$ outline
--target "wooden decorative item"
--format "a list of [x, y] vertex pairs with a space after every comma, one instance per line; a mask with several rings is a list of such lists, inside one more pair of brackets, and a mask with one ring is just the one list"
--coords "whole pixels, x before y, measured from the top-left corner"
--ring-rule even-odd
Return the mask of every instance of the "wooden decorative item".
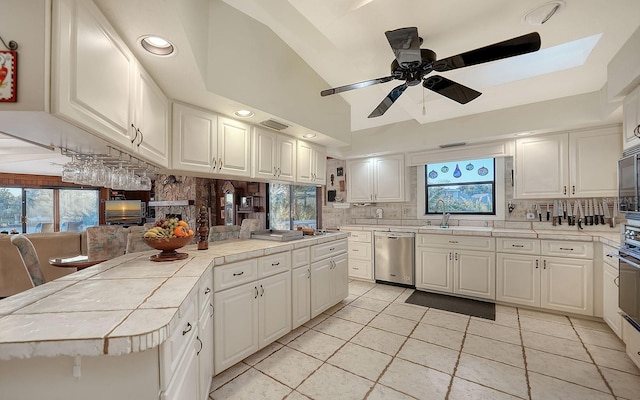
[[197, 246], [198, 250], [208, 250], [208, 244], [209, 222], [207, 209], [204, 205], [200, 209], [198, 220], [198, 234], [199, 238]]

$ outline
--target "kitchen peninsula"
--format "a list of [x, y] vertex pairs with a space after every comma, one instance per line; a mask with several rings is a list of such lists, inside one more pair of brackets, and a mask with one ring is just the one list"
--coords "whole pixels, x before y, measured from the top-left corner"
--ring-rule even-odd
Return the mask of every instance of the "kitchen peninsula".
[[[243, 345], [241, 351], [251, 353], [295, 328], [299, 313], [312, 317], [347, 297], [346, 233], [334, 233], [285, 243], [255, 240], [233, 240], [211, 244], [208, 250], [198, 252], [193, 244], [180, 250], [189, 254], [186, 260], [156, 263], [148, 260], [152, 252], [133, 253], [116, 258], [0, 301], [0, 384], [3, 398], [20, 399], [48, 398], [53, 399], [160, 399], [207, 398], [214, 362], [214, 324], [216, 360], [233, 359], [234, 348], [219, 348], [219, 335], [229, 335], [229, 326], [218, 321], [234, 314], [237, 320], [245, 317], [238, 312], [244, 304], [248, 304], [247, 314], [256, 316], [254, 320], [237, 332], [230, 346]], [[283, 321], [284, 327], [266, 339], [262, 335], [267, 332], [263, 319], [272, 317], [274, 310], [268, 282], [281, 276], [286, 284], [274, 297], [285, 299], [285, 315], [273, 318], [270, 322]], [[291, 279], [292, 271], [303, 266], [307, 277], [305, 290], [299, 279]], [[244, 338], [249, 340], [249, 346], [237, 341]], [[297, 304], [307, 305], [306, 310], [297, 308]]]

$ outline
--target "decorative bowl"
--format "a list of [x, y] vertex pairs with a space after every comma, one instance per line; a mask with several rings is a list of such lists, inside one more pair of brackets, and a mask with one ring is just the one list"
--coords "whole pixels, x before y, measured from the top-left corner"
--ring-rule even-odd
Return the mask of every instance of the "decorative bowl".
[[172, 261], [184, 259], [188, 257], [188, 253], [182, 253], [176, 252], [176, 250], [190, 243], [195, 236], [191, 235], [189, 236], [166, 238], [168, 237], [154, 238], [143, 238], [144, 242], [151, 247], [158, 250], [161, 250], [161, 253], [150, 256], [150, 261]]

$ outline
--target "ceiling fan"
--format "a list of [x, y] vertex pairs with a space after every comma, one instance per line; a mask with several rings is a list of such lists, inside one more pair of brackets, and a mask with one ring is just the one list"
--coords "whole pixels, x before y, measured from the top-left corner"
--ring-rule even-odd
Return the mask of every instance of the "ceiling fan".
[[461, 104], [466, 104], [482, 94], [477, 91], [439, 75], [426, 76], [433, 71], [442, 72], [529, 53], [539, 50], [541, 45], [540, 35], [535, 32], [442, 59], [438, 60], [435, 51], [419, 48], [423, 41], [418, 35], [417, 27], [408, 27], [385, 32], [388, 41], [396, 57], [391, 64], [391, 75], [384, 77], [329, 89], [321, 91], [321, 96], [326, 96], [351, 90], [391, 81], [395, 79], [406, 81], [394, 88], [371, 113], [368, 118], [378, 117], [383, 115], [409, 86], [415, 86], [422, 82], [423, 87], [444, 96]]

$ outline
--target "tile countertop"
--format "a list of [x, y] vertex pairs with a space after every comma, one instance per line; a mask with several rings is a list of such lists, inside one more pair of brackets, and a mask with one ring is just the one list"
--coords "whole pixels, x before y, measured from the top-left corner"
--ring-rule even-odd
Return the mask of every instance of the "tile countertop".
[[519, 238], [559, 240], [592, 241], [598, 241], [614, 247], [620, 247], [621, 234], [618, 228], [605, 231], [588, 230], [579, 230], [575, 227], [571, 229], [523, 229], [468, 226], [451, 226], [444, 228], [435, 225], [418, 227], [412, 226], [393, 226], [371, 225], [349, 225], [340, 227], [341, 230], [361, 230], [394, 231], [412, 232], [423, 234], [457, 235], [476, 236], [485, 236]]
[[296, 249], [348, 237], [347, 233], [334, 233], [287, 242], [257, 240], [233, 240], [209, 243], [209, 250], [198, 251], [195, 244], [184, 247], [179, 251], [189, 253], [188, 259], [170, 262], [153, 262], [148, 259], [156, 250], [125, 255], [63, 277], [0, 301], [0, 360], [60, 355], [77, 356], [117, 355], [141, 351], [157, 346], [166, 340], [180, 315], [180, 309], [185, 301], [196, 288], [200, 277], [212, 267], [228, 263]]

